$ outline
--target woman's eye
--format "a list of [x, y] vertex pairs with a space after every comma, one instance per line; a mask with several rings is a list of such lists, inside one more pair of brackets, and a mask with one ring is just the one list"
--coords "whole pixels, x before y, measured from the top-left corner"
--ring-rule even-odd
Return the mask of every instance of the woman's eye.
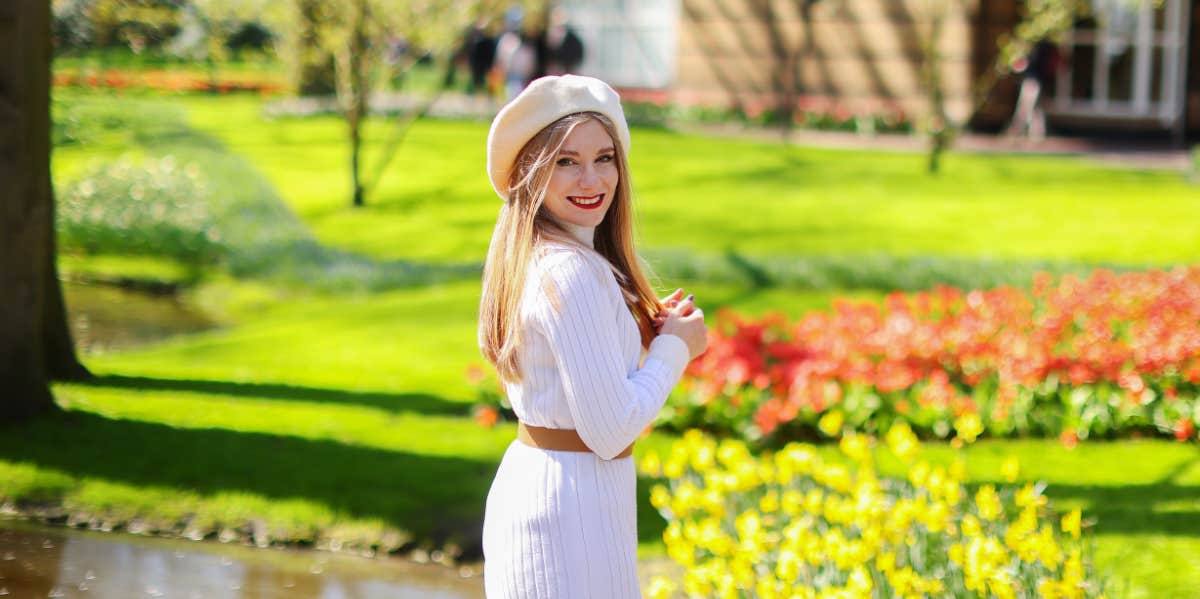
[[563, 167], [572, 165], [574, 162], [571, 158], [561, 158], [555, 163], [559, 166], [563, 166]]
[[605, 155], [600, 157], [596, 160], [599, 162], [611, 162], [615, 159], [613, 155]]

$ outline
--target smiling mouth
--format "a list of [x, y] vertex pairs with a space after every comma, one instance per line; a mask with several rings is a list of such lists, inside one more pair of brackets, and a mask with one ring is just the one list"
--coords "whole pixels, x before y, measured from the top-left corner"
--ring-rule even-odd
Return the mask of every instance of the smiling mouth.
[[573, 204], [583, 209], [594, 209], [602, 205], [605, 195], [603, 192], [592, 196], [567, 196], [567, 199]]

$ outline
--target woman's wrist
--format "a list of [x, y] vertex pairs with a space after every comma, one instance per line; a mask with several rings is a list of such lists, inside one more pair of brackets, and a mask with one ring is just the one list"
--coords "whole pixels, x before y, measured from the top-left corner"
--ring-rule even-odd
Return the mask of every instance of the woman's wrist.
[[676, 334], [664, 333], [655, 337], [648, 349], [648, 358], [656, 358], [662, 361], [680, 374], [691, 359], [690, 349], [685, 341]]

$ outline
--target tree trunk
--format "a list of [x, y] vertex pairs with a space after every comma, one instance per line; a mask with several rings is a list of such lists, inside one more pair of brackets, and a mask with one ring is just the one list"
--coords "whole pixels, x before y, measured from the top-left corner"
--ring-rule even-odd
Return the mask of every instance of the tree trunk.
[[770, 56], [771, 86], [775, 101], [773, 121], [779, 128], [781, 136], [785, 141], [790, 140], [794, 122], [794, 116], [797, 103], [798, 82], [797, 77], [796, 54], [789, 49], [787, 40], [780, 28], [780, 23], [770, 0], [758, 0], [751, 3], [751, 7], [765, 30]]
[[349, 63], [350, 67], [350, 103], [348, 121], [351, 145], [351, 166], [353, 193], [353, 207], [362, 207], [365, 203], [364, 192], [361, 176], [361, 131], [363, 121], [367, 118], [368, 70], [370, 63], [367, 59], [366, 21], [367, 17], [367, 7], [366, 0], [357, 0], [352, 32]]
[[296, 9], [299, 17], [293, 52], [294, 67], [293, 76], [298, 94], [303, 96], [312, 95], [329, 95], [335, 93], [336, 81], [334, 58], [322, 45], [318, 25], [321, 9], [319, 0], [298, 0]]
[[0, 182], [0, 292], [0, 398], [0, 422], [14, 422], [56, 408], [49, 390], [44, 331], [48, 268], [52, 260], [46, 240], [53, 232], [49, 167], [50, 141], [49, 121], [50, 3], [43, 0], [10, 0], [0, 3]]
[[362, 114], [355, 114], [348, 117], [348, 124], [350, 131], [351, 159], [351, 173], [353, 194], [351, 203], [355, 207], [361, 207], [365, 205], [363, 187], [360, 176], [361, 128]]
[[935, 175], [939, 173], [941, 156], [950, 148], [954, 135], [953, 124], [946, 113], [945, 98], [945, 89], [942, 74], [943, 62], [940, 47], [948, 5], [942, 3], [932, 9], [928, 36], [922, 43], [924, 60], [922, 77], [930, 100], [930, 114], [927, 121], [926, 130], [928, 137], [927, 171]]
[[[69, 381], [87, 380], [93, 378], [92, 374], [78, 359], [68, 323], [62, 289], [58, 275], [56, 260], [56, 243], [55, 228], [50, 226], [46, 238], [46, 293], [43, 308], [43, 336], [46, 365], [49, 376], [52, 380]], [[54, 200], [51, 194], [50, 201], [50, 222], [54, 224]]]

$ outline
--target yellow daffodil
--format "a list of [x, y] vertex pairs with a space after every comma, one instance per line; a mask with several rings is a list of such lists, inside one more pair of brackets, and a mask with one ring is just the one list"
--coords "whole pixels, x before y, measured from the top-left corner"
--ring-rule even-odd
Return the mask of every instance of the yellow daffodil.
[[1018, 479], [1020, 471], [1020, 466], [1018, 458], [1015, 456], [1008, 456], [1003, 462], [1001, 466], [1001, 473], [1006, 482], [1011, 483], [1015, 482]]
[[655, 508], [661, 510], [668, 506], [670, 502], [670, 493], [664, 485], [656, 484], [650, 489], [650, 502]]
[[870, 576], [864, 568], [860, 566], [854, 568], [850, 576], [847, 587], [855, 593], [869, 597], [874, 586]]
[[822, 416], [818, 422], [818, 429], [828, 437], [837, 437], [841, 433], [844, 423], [844, 417], [840, 410], [831, 410]]
[[[660, 467], [669, 484], [651, 486], [650, 501], [669, 521], [663, 536], [668, 556], [685, 569], [681, 580], [654, 579], [643, 594], [651, 598], [683, 593], [704, 598], [752, 596], [785, 599], [865, 599], [876, 595], [908, 599], [949, 596], [1027, 597], [1032, 594], [1051, 599], [1098, 599], [1096, 582], [1077, 542], [1082, 524], [1080, 509], [1066, 513], [1059, 523], [1045, 520], [1049, 503], [1039, 483], [1015, 489], [983, 484], [972, 496], [967, 493], [968, 471], [961, 456], [948, 467], [909, 462], [906, 478], [891, 479], [875, 472], [870, 437], [850, 432], [838, 444], [850, 463], [823, 463], [813, 447], [796, 443], [758, 457], [737, 441], [716, 442], [701, 434], [689, 433], [673, 447], [665, 460], [648, 451], [639, 465], [645, 473]], [[899, 426], [888, 432], [887, 446], [912, 452], [911, 430]], [[1015, 480], [1019, 468], [1010, 457], [1001, 468], [1004, 480]], [[958, 432], [971, 432], [969, 421]]]
[[886, 442], [891, 451], [904, 462], [908, 462], [915, 458], [920, 449], [920, 444], [915, 435], [907, 423], [899, 422], [891, 427], [886, 436]]
[[780, 502], [778, 493], [775, 491], [769, 491], [759, 500], [759, 508], [764, 514], [778, 511], [780, 508]]
[[983, 431], [982, 421], [977, 413], [973, 412], [968, 412], [955, 420], [954, 425], [958, 438], [967, 443], [973, 443]]
[[662, 465], [659, 455], [653, 450], [649, 450], [643, 457], [639, 465], [642, 473], [651, 477], [659, 477], [662, 473]]
[[796, 489], [789, 489], [784, 491], [780, 499], [781, 507], [784, 513], [790, 516], [797, 516], [803, 511], [804, 499], [804, 495]]
[[1064, 515], [1061, 521], [1061, 530], [1065, 533], [1076, 539], [1080, 537], [1081, 533], [1081, 510], [1077, 508]]
[[919, 488], [925, 486], [930, 473], [930, 465], [924, 462], [918, 462], [908, 471], [908, 478], [913, 485]]
[[1003, 507], [999, 496], [992, 485], [983, 485], [976, 494], [975, 501], [980, 517], [988, 521], [995, 521], [999, 519], [1003, 516]]
[[1048, 502], [1047, 498], [1043, 496], [1041, 488], [1031, 484], [1026, 484], [1016, 493], [1016, 504], [1022, 508], [1031, 506], [1035, 508], [1041, 508], [1046, 506]]
[[962, 519], [961, 524], [962, 535], [965, 537], [977, 537], [981, 535], [983, 530], [981, 522], [973, 515], [968, 514]]
[[715, 465], [715, 450], [711, 444], [702, 444], [697, 447], [691, 455], [691, 466], [697, 472], [703, 474]]
[[839, 446], [840, 450], [848, 457], [860, 464], [864, 464], [870, 461], [871, 458], [868, 438], [864, 435], [854, 433], [850, 433], [842, 437]]
[[661, 576], [656, 576], [652, 578], [646, 593], [647, 599], [667, 599], [673, 597], [679, 586], [669, 578]]

